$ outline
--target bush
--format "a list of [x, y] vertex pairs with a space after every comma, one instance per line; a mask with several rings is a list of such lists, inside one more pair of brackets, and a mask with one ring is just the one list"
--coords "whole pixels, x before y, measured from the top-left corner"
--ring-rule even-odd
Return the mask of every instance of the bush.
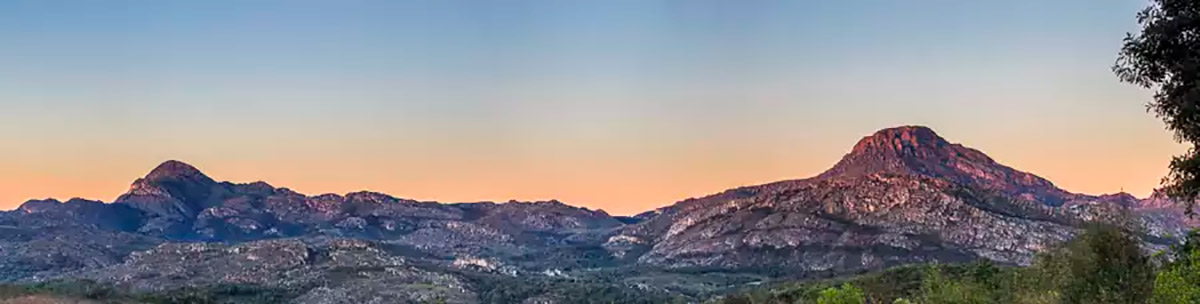
[[952, 265], [904, 266], [855, 277], [824, 281], [812, 281], [775, 286], [771, 289], [752, 290], [728, 299], [741, 299], [751, 303], [842, 303], [955, 304], [1013, 303], [1022, 304], [1072, 304], [1076, 303], [1101, 304], [1150, 303], [1155, 304], [1200, 303], [1200, 233], [1191, 235], [1188, 242], [1172, 249], [1172, 256], [1156, 277], [1154, 265], [1142, 251], [1136, 233], [1111, 226], [1090, 226], [1075, 239], [1058, 248], [1038, 256], [1031, 267], [1016, 267], [1000, 266], [987, 262]]
[[1144, 303], [1149, 299], [1154, 287], [1154, 268], [1141, 250], [1138, 238], [1129, 232], [1113, 226], [1094, 225], [1088, 228], [1082, 234], [1062, 248], [1042, 257], [1043, 261], [1037, 264], [1045, 283], [1057, 290], [1062, 303]]
[[1153, 294], [1150, 303], [1159, 304], [1190, 303], [1200, 303], [1200, 233], [1193, 231], [1185, 238], [1185, 242], [1172, 248], [1169, 258], [1155, 278]]
[[928, 270], [924, 279], [923, 279], [918, 302], [922, 303], [953, 304], [985, 304], [994, 302], [990, 296], [992, 291], [987, 289], [976, 283], [971, 278], [967, 277], [956, 280], [946, 279], [939, 269], [940, 267], [935, 265]]
[[864, 304], [866, 301], [862, 290], [849, 283], [844, 283], [840, 288], [832, 287], [823, 290], [817, 300], [817, 304]]

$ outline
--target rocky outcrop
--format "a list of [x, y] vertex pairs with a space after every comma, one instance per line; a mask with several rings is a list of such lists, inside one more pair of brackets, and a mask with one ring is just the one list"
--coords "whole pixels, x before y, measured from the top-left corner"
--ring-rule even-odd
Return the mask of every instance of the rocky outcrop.
[[548, 239], [528, 236], [570, 234], [578, 231], [611, 228], [622, 224], [604, 212], [572, 207], [556, 201], [524, 203], [515, 201], [503, 204], [488, 203], [444, 204], [401, 199], [380, 193], [362, 191], [343, 195], [329, 194], [306, 196], [284, 188], [276, 188], [264, 182], [241, 184], [215, 181], [191, 166], [177, 161], [167, 161], [133, 183], [129, 192], [118, 198], [114, 204], [130, 206], [146, 215], [146, 223], [138, 228], [140, 232], [172, 239], [189, 240], [242, 241], [318, 234], [381, 239], [404, 239], [412, 233], [432, 233], [444, 236], [440, 244], [452, 244], [459, 239], [481, 234], [501, 240], [553, 241]]
[[830, 169], [816, 177], [820, 179], [857, 177], [880, 173], [904, 175], [919, 175], [950, 180], [956, 183], [982, 189], [999, 191], [1010, 196], [1057, 206], [1078, 196], [1053, 186], [1050, 181], [1027, 172], [1020, 171], [998, 163], [980, 151], [947, 141], [928, 128], [921, 126], [904, 126], [881, 130], [860, 140], [847, 155]]
[[[510, 292], [520, 292], [529, 301], [570, 302], [569, 298], [553, 289], [567, 287], [615, 291], [630, 299], [649, 294], [669, 297], [683, 292], [695, 294], [779, 276], [800, 277], [837, 276], [906, 263], [967, 261], [985, 259], [1011, 264], [1027, 264], [1034, 254], [1070, 238], [1087, 222], [1100, 221], [1140, 229], [1149, 248], [1160, 248], [1198, 223], [1164, 195], [1141, 200], [1127, 194], [1091, 195], [1068, 192], [1033, 174], [1007, 167], [977, 150], [945, 140], [928, 127], [906, 126], [881, 130], [863, 138], [831, 169], [815, 177], [732, 189], [706, 197], [690, 199], [631, 217], [613, 217], [601, 210], [574, 207], [558, 201], [447, 204], [398, 198], [377, 192], [307, 195], [261, 182], [243, 183], [218, 182], [183, 162], [168, 161], [155, 168], [112, 203], [83, 200], [33, 200], [10, 212], [0, 212], [0, 281], [41, 281], [58, 278], [87, 278], [141, 292], [205, 285], [242, 284], [290, 291], [292, 301], [303, 303], [375, 303], [444, 301], [468, 304], [481, 299], [512, 300]], [[538, 282], [538, 288], [513, 290], [495, 282]]]
[[104, 230], [127, 231], [135, 231], [145, 223], [145, 219], [138, 210], [124, 205], [107, 204], [97, 201], [76, 198], [63, 202], [53, 199], [37, 200], [31, 200], [24, 203], [15, 210], [15, 214], [23, 215], [26, 225], [39, 226], [55, 226], [68, 225], [89, 226]]
[[295, 296], [294, 303], [427, 303], [437, 301], [448, 303], [475, 303], [477, 297], [469, 289], [469, 284], [457, 276], [420, 269], [402, 258], [391, 254], [373, 242], [357, 240], [335, 240], [312, 244], [296, 240], [264, 240], [244, 243], [232, 246], [212, 243], [169, 243], [131, 254], [123, 263], [105, 268], [68, 274], [63, 277], [89, 279], [139, 292], [151, 292], [199, 286], [242, 285], [281, 290], [299, 290], [304, 292]]
[[176, 161], [167, 161], [134, 182], [129, 191], [112, 203], [74, 199], [64, 202], [50, 199], [29, 201], [12, 212], [0, 212], [0, 228], [11, 231], [0, 240], [0, 267], [9, 267], [0, 280], [20, 280], [76, 269], [105, 267], [122, 261], [133, 251], [164, 242], [212, 242], [237, 243], [286, 238], [334, 238], [378, 240], [412, 249], [412, 255], [431, 257], [477, 256], [491, 258], [509, 258], [573, 247], [577, 242], [601, 238], [606, 232], [624, 225], [604, 212], [570, 206], [557, 201], [492, 203], [488, 202], [448, 204], [401, 199], [380, 193], [363, 191], [343, 195], [329, 194], [308, 196], [261, 182], [242, 184], [216, 181], [192, 166]]
[[1064, 191], [1041, 177], [1004, 166], [979, 151], [946, 141], [928, 128], [909, 126], [881, 130], [860, 140], [848, 154], [832, 168], [816, 177], [734, 189], [707, 197], [687, 200], [659, 209], [645, 221], [625, 228], [606, 245], [614, 256], [625, 256], [641, 247], [646, 253], [638, 258], [639, 264], [676, 268], [781, 269], [803, 275], [843, 274], [907, 263], [938, 261], [951, 262], [984, 259], [1013, 264], [1027, 264], [1035, 253], [1071, 237], [1084, 222], [1097, 221], [1146, 227], [1148, 242], [1164, 242], [1163, 235], [1178, 235], [1190, 226], [1180, 222], [1181, 211], [1143, 208], [1143, 203], [1129, 195], [1092, 196]]
[[47, 226], [41, 225], [29, 225], [0, 216], [0, 282], [44, 279], [80, 269], [100, 268], [119, 263], [131, 252], [150, 248], [163, 240], [133, 233], [100, 229], [90, 226], [63, 224]]

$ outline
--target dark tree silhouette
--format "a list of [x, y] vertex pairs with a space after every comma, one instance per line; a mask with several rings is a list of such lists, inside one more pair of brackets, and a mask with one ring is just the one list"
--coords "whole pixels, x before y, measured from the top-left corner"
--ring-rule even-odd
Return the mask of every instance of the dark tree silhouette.
[[1155, 95], [1147, 107], [1165, 122], [1177, 141], [1191, 144], [1191, 148], [1185, 154], [1174, 157], [1169, 166], [1171, 172], [1162, 180], [1165, 193], [1184, 202], [1190, 215], [1200, 190], [1200, 0], [1153, 0], [1151, 5], [1136, 15], [1142, 29], [1139, 34], [1127, 34], [1113, 70], [1123, 81], [1154, 90]]

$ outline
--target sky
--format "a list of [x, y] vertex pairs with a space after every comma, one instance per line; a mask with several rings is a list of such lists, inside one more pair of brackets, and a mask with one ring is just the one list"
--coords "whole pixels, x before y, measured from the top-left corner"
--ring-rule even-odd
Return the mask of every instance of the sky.
[[857, 1], [105, 1], [0, 1], [0, 209], [13, 209], [26, 199], [83, 197], [108, 201], [127, 191], [130, 183], [163, 161], [174, 158], [193, 165], [218, 180], [248, 182], [260, 180], [308, 194], [378, 191], [399, 197], [447, 202], [555, 199], [616, 214], [632, 214], [734, 187], [811, 176], [833, 165], [860, 138], [884, 127], [925, 124], [949, 140], [982, 150], [1000, 162], [1047, 178], [1069, 191], [1098, 194], [1125, 191], [1144, 197], [1157, 185], [1171, 156], [1185, 150], [1144, 107], [1152, 93], [1121, 82], [1109, 71], [1125, 32], [1137, 31], [1135, 13], [1148, 2], [1135, 0]]

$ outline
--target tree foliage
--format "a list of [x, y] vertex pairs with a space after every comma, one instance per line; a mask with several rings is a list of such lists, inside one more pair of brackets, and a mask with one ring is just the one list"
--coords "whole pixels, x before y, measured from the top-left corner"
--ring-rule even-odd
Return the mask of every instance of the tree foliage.
[[1170, 261], [1156, 277], [1156, 266], [1142, 251], [1134, 233], [1112, 226], [1091, 226], [1071, 241], [1036, 258], [1033, 264], [1027, 267], [1003, 266], [984, 261], [964, 264], [905, 266], [856, 277], [830, 281], [807, 282], [766, 291], [754, 291], [728, 298], [724, 303], [841, 303], [845, 302], [820, 302], [824, 299], [838, 298], [850, 285], [869, 303], [949, 304], [1061, 304], [1194, 303], [1200, 289], [1200, 235], [1194, 236], [1192, 240], [1171, 250]]
[[1200, 303], [1200, 233], [1193, 231], [1186, 238], [1184, 243], [1174, 246], [1167, 257], [1162, 268], [1158, 273], [1155, 279], [1153, 296], [1150, 302], [1154, 304]]
[[1127, 34], [1113, 70], [1123, 81], [1154, 90], [1155, 94], [1148, 108], [1167, 124], [1167, 129], [1173, 132], [1177, 141], [1190, 143], [1192, 147], [1184, 155], [1176, 156], [1169, 164], [1170, 171], [1163, 181], [1163, 189], [1171, 196], [1182, 199], [1190, 212], [1200, 191], [1200, 1], [1190, 0], [1153, 0], [1151, 6], [1138, 13], [1137, 18], [1142, 28], [1139, 34]]
[[993, 303], [993, 297], [990, 290], [986, 289], [978, 284], [971, 277], [965, 277], [956, 280], [948, 279], [937, 269], [940, 267], [935, 265], [928, 270], [922, 284], [917, 302], [924, 303], [965, 304], [982, 304]]
[[836, 287], [831, 287], [823, 290], [817, 300], [817, 304], [863, 304], [867, 302], [862, 290], [849, 283], [844, 283], [840, 288]]
[[1097, 225], [1090, 227], [1082, 234], [1061, 248], [1042, 257], [1034, 270], [1038, 271], [1044, 283], [1057, 289], [1060, 299], [1064, 303], [1144, 303], [1153, 291], [1154, 269], [1148, 258], [1141, 250], [1138, 238], [1129, 232], [1113, 226]]

